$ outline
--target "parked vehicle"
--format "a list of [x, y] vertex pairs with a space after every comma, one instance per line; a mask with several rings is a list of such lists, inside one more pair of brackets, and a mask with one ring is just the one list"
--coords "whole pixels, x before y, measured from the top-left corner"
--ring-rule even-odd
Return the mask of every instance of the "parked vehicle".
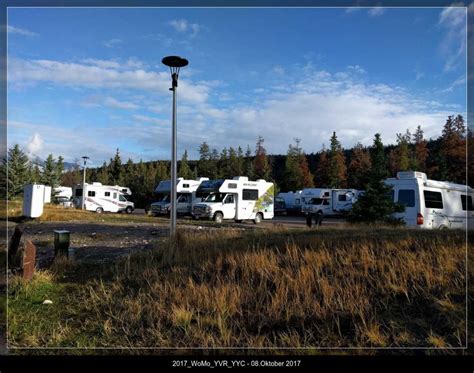
[[437, 181], [428, 179], [425, 173], [414, 171], [407, 171], [403, 172], [398, 172], [396, 178], [389, 178], [385, 180], [385, 183], [393, 187], [392, 194], [393, 201], [405, 205], [405, 212], [394, 214], [394, 217], [403, 219], [407, 226], [428, 229], [474, 229], [474, 210], [472, 201], [474, 196], [474, 191], [470, 186], [443, 181]]
[[305, 194], [305, 203], [302, 207], [302, 211], [306, 216], [311, 215], [313, 216], [318, 215], [330, 216], [341, 215], [350, 210], [362, 192], [354, 189], [321, 189], [313, 194], [313, 197], [309, 197], [311, 194]]
[[74, 203], [76, 207], [81, 208], [83, 195], [85, 195], [84, 208], [89, 211], [94, 211], [98, 213], [109, 212], [121, 212], [132, 213], [134, 209], [134, 203], [127, 200], [126, 195], [120, 191], [114, 186], [103, 185], [97, 181], [93, 183], [84, 185], [85, 189], [84, 194], [82, 184], [76, 185], [74, 189]]
[[[202, 199], [196, 196], [196, 192], [201, 183], [210, 179], [207, 178], [200, 178], [196, 180], [186, 180], [183, 178], [177, 178], [177, 215], [190, 215], [192, 209], [193, 203], [200, 201]], [[171, 203], [170, 199], [171, 189], [171, 180], [164, 180], [159, 183], [155, 191], [158, 197], [158, 200], [150, 205], [150, 211], [153, 216], [161, 216], [159, 215], [168, 216], [170, 213], [170, 207]]]
[[[219, 223], [225, 220], [233, 220], [237, 221], [248, 220], [252, 220], [256, 224], [260, 223], [263, 219], [272, 219], [274, 215], [274, 187], [273, 183], [260, 179], [256, 181], [249, 181], [247, 176], [237, 176], [232, 179], [220, 180], [213, 183], [214, 189], [202, 202], [195, 204], [192, 210], [192, 216], [196, 219], [204, 218], [211, 219]], [[208, 191], [210, 187], [205, 187]]]
[[292, 191], [288, 192], [284, 192], [278, 193], [277, 197], [283, 198], [284, 201], [287, 214], [300, 214], [301, 212], [301, 206], [302, 202], [301, 197], [302, 192], [300, 189], [299, 191], [293, 192]]
[[71, 187], [68, 187], [60, 186], [53, 189], [53, 191], [54, 199], [58, 200], [59, 199], [66, 199], [70, 200], [71, 199], [73, 195], [73, 191]]
[[287, 215], [286, 203], [285, 202], [284, 198], [277, 196], [276, 198], [275, 196], [274, 210], [274, 214], [277, 215]]

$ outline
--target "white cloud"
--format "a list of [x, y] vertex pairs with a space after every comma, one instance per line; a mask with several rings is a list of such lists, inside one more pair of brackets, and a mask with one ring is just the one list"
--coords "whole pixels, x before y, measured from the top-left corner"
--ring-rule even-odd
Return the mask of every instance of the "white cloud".
[[441, 91], [444, 93], [452, 92], [456, 87], [460, 86], [464, 86], [465, 89], [466, 82], [466, 78], [463, 76], [462, 76], [457, 79], [447, 88]]
[[190, 32], [190, 36], [193, 37], [197, 35], [201, 30], [203, 27], [200, 25], [196, 23], [189, 23], [187, 20], [183, 19], [176, 19], [169, 22], [167, 23], [170, 25], [178, 32], [183, 33]]
[[379, 7], [373, 7], [375, 8], [370, 8], [368, 11], [369, 16], [374, 17], [380, 16], [384, 14], [386, 10], [385, 8]]
[[7, 32], [10, 34], [17, 34], [30, 37], [38, 36], [38, 34], [29, 30], [9, 25], [7, 27]]
[[139, 106], [131, 102], [121, 101], [116, 100], [112, 97], [107, 97], [104, 101], [105, 105], [110, 107], [124, 109], [137, 109]]
[[[67, 62], [48, 60], [25, 60], [13, 58], [9, 60], [8, 78], [13, 87], [31, 85], [40, 82], [49, 82], [55, 84], [76, 87], [99, 88], [118, 88], [151, 91], [163, 94], [169, 95], [170, 76], [168, 71], [155, 72], [133, 67], [140, 63], [135, 60], [129, 60], [119, 68], [110, 62], [106, 68], [103, 61], [99, 63], [95, 60], [95, 64]], [[210, 88], [207, 84], [194, 84], [189, 80], [180, 80], [180, 98], [186, 101], [201, 103], [208, 99]]]
[[34, 133], [34, 134], [28, 141], [26, 145], [26, 152], [30, 155], [35, 155], [43, 149], [43, 140], [39, 133]]
[[360, 66], [358, 65], [351, 65], [347, 67], [349, 68], [347, 69], [351, 70], [356, 73], [361, 74], [365, 74], [366, 72], [367, 71]]
[[114, 38], [103, 42], [103, 45], [109, 48], [116, 48], [121, 46], [123, 42], [121, 39]]
[[445, 29], [446, 33], [441, 42], [439, 47], [441, 55], [446, 59], [444, 67], [444, 71], [452, 71], [461, 64], [465, 60], [466, 46], [467, 41], [466, 36], [466, 9], [458, 6], [463, 4], [461, 3], [456, 3], [449, 7], [445, 8], [440, 15], [438, 24]]

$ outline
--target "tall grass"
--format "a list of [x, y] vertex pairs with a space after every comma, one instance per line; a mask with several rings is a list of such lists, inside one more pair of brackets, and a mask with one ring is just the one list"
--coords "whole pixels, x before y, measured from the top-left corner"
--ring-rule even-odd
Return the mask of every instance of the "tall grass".
[[[260, 348], [379, 347], [462, 347], [465, 340], [465, 240], [462, 232], [425, 232], [402, 229], [385, 229], [369, 230], [350, 228], [343, 229], [300, 230], [262, 230], [247, 232], [236, 230], [222, 230], [218, 232], [180, 233], [173, 243], [163, 245], [152, 252], [132, 256], [116, 265], [109, 274], [108, 280], [97, 280], [72, 287], [61, 296], [57, 326], [63, 335], [48, 330], [41, 335], [21, 327], [26, 318], [37, 325], [47, 321], [42, 315], [31, 312], [10, 319], [10, 342], [16, 346], [76, 346], [82, 343], [89, 346], [158, 347], [256, 347]], [[19, 286], [12, 294], [11, 309], [28, 303]], [[67, 324], [69, 332], [63, 332]]]

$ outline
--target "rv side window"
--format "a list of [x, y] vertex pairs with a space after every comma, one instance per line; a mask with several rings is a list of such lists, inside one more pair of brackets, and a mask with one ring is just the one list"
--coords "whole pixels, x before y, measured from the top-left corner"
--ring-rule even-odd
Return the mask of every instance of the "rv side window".
[[82, 189], [76, 189], [75, 192], [75, 196], [78, 197], [82, 197]]
[[106, 192], [103, 194], [107, 197], [110, 197], [110, 192]]
[[113, 199], [117, 199], [117, 193], [114, 192], [113, 195]]
[[228, 195], [225, 200], [224, 203], [227, 204], [232, 204], [234, 203], [234, 199], [233, 195]]
[[425, 207], [427, 208], [442, 209], [443, 207], [442, 195], [440, 192], [436, 192], [428, 191], [425, 190], [424, 193], [425, 203]]
[[338, 201], [347, 201], [347, 197], [346, 194], [342, 194], [344, 195], [339, 195], [338, 197]]
[[415, 205], [415, 191], [413, 190], [399, 190], [398, 195], [398, 202], [405, 205], [407, 207], [414, 207]]
[[[472, 211], [474, 210], [472, 202], [472, 196], [461, 195], [462, 208], [464, 211], [469, 210], [467, 211]], [[466, 196], [467, 198], [467, 205], [466, 202]]]
[[331, 192], [324, 192], [324, 197], [329, 197], [330, 193]]
[[250, 189], [243, 189], [243, 200], [258, 200], [258, 190]]
[[183, 188], [189, 188], [189, 184], [183, 184]]
[[229, 183], [228, 186], [229, 189], [237, 189], [237, 183]]
[[95, 191], [88, 191], [88, 196], [91, 197], [95, 197]]

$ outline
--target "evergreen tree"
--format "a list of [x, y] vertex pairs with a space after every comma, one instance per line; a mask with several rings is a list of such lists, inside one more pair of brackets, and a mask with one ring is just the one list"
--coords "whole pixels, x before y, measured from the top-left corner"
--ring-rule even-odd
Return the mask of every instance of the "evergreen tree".
[[271, 172], [271, 168], [266, 152], [264, 145], [264, 140], [262, 136], [259, 136], [257, 140], [255, 153], [254, 166], [254, 178], [259, 179], [270, 180]]
[[341, 145], [336, 136], [336, 132], [334, 132], [330, 140], [329, 161], [329, 173], [328, 171], [329, 185], [327, 186], [334, 188], [342, 188], [346, 186], [347, 181], [347, 177], [345, 159], [344, 153]]
[[348, 185], [352, 188], [361, 189], [365, 189], [366, 186], [369, 180], [369, 176], [371, 167], [371, 161], [370, 156], [368, 152], [361, 143], [357, 143], [352, 150], [350, 163], [348, 169]]
[[210, 149], [207, 143], [203, 142], [200, 146], [199, 151], [200, 156], [197, 167], [198, 169], [198, 174], [202, 177], [207, 177], [211, 178], [212, 169], [211, 160], [211, 156]]
[[210, 179], [217, 179], [220, 177], [219, 166], [219, 154], [217, 150], [218, 149], [213, 149], [210, 155]]
[[61, 181], [62, 175], [64, 171], [64, 158], [61, 156], [59, 156], [57, 161], [56, 164], [56, 169], [57, 179], [59, 182], [60, 185]]
[[315, 185], [318, 187], [322, 187], [327, 188], [330, 184], [329, 178], [330, 168], [330, 164], [327, 150], [323, 143], [323, 147], [319, 155], [315, 176]]
[[309, 169], [306, 157], [300, 145], [301, 139], [295, 139], [296, 145], [289, 144], [289, 148], [287, 153], [285, 165], [284, 182], [283, 184], [286, 191], [294, 191], [309, 187], [314, 187], [313, 177]]
[[251, 150], [249, 145], [247, 145], [247, 149], [245, 155], [244, 164], [245, 176], [247, 176], [249, 180], [254, 180], [255, 177], [254, 164]]
[[179, 172], [178, 173], [179, 177], [183, 177], [185, 179], [190, 179], [193, 177], [192, 172], [189, 166], [188, 161], [188, 157], [187, 150], [184, 151], [180, 164]]
[[226, 179], [231, 178], [230, 174], [231, 174], [229, 165], [228, 152], [226, 147], [224, 147], [224, 148], [221, 152], [219, 161], [218, 162], [218, 178], [222, 178]]
[[97, 177], [97, 181], [103, 184], [104, 185], [109, 185], [109, 172], [108, 167], [105, 161], [104, 162], [102, 166], [98, 171]]
[[372, 167], [368, 183], [364, 194], [360, 196], [357, 202], [353, 204], [352, 208], [348, 214], [348, 221], [353, 223], [386, 224], [401, 224], [400, 220], [394, 218], [392, 214], [396, 212], [404, 212], [404, 206], [393, 202], [393, 194], [392, 187], [384, 183], [387, 173], [384, 149], [380, 134], [376, 133], [373, 146], [371, 150], [371, 157]]
[[236, 166], [234, 172], [236, 173], [236, 177], [238, 175], [244, 175], [245, 173], [245, 161], [242, 147], [240, 145], [237, 150], [237, 157]]
[[[239, 159], [238, 153], [233, 147], [229, 147], [229, 157], [228, 161], [229, 173], [230, 177], [241, 176], [242, 174], [242, 170], [241, 163]], [[240, 151], [242, 151], [240, 147], [239, 146]]]
[[110, 182], [114, 185], [121, 185], [123, 184], [122, 171], [122, 164], [119, 150], [117, 147], [116, 153], [113, 159], [111, 159], [109, 166], [110, 173], [109, 176]]
[[389, 166], [391, 175], [395, 176], [398, 171], [405, 171], [409, 170], [410, 166], [410, 147], [411, 135], [408, 129], [405, 134], [397, 133], [397, 144], [396, 148], [391, 151], [389, 157]]
[[455, 118], [449, 116], [444, 126], [441, 138], [441, 147], [440, 152], [445, 161], [447, 177], [449, 181], [451, 181], [463, 184], [466, 182], [466, 141], [465, 134], [466, 130], [463, 117], [459, 115]]
[[42, 184], [50, 186], [54, 188], [60, 185], [61, 178], [57, 171], [58, 171], [57, 165], [55, 160], [52, 154], [49, 154], [47, 158], [44, 163], [42, 172], [41, 177], [41, 182]]
[[427, 147], [427, 142], [424, 138], [424, 132], [419, 125], [413, 135], [412, 140], [414, 144], [414, 150], [412, 164], [412, 169], [418, 171], [423, 172], [427, 172], [426, 162], [429, 154], [429, 151]]
[[24, 152], [20, 148], [18, 144], [16, 144], [8, 150], [7, 165], [7, 171], [8, 175], [7, 186], [7, 199], [13, 199], [22, 194], [23, 186], [29, 182], [28, 166], [29, 162], [28, 158]]

